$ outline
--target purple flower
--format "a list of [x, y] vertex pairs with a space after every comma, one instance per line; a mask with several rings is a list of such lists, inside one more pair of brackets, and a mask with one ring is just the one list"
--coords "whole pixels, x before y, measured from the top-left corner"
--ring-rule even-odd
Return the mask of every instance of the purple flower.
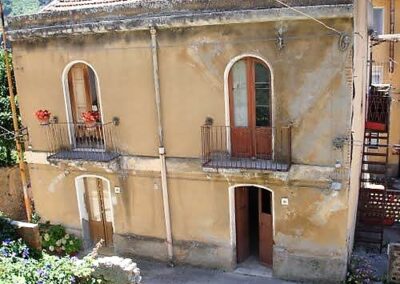
[[29, 249], [28, 248], [24, 248], [22, 252], [22, 258], [26, 259], [29, 258]]

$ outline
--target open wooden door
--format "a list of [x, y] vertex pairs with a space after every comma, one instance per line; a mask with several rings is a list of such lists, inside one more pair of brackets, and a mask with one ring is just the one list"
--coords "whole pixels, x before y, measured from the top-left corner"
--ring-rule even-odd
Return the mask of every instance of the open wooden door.
[[103, 180], [98, 178], [84, 178], [85, 188], [85, 201], [89, 218], [89, 225], [91, 238], [94, 243], [99, 242], [102, 238], [105, 242], [105, 245], [108, 246], [112, 245], [113, 237], [112, 217], [111, 208], [111, 201], [105, 185]]
[[246, 187], [240, 187], [235, 189], [235, 197], [236, 219], [236, 239], [237, 255], [237, 259], [238, 263], [242, 262], [248, 258], [250, 254], [250, 246], [249, 215], [249, 193]]
[[273, 227], [272, 204], [272, 194], [268, 191], [263, 189], [259, 189], [259, 258], [260, 262], [269, 267], [273, 265]]
[[[81, 115], [86, 112], [97, 112], [99, 117], [100, 118], [100, 107], [98, 98], [97, 83], [96, 76], [93, 70], [88, 65], [81, 63], [77, 63], [72, 66], [68, 73], [68, 87], [69, 91], [70, 107], [72, 118], [70, 129], [71, 134], [74, 138], [72, 140], [75, 148], [94, 148], [99, 147], [104, 144], [103, 133], [101, 123], [90, 129], [85, 126]], [[100, 123], [100, 119], [97, 122]]]
[[233, 65], [229, 75], [230, 102], [231, 144], [231, 149], [233, 157], [250, 158], [272, 158], [272, 131], [271, 90], [271, 78], [270, 71], [266, 65], [257, 59], [249, 57], [241, 60], [237, 62]]

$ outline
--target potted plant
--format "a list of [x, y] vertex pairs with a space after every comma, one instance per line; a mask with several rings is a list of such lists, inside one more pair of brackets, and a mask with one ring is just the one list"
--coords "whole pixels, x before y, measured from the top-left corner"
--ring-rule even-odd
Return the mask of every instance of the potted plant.
[[35, 112], [35, 115], [37, 119], [38, 119], [41, 125], [48, 125], [49, 123], [50, 118], [51, 114], [48, 110], [39, 110]]
[[81, 116], [83, 121], [84, 121], [86, 127], [89, 128], [94, 128], [96, 125], [98, 121], [100, 116], [98, 111], [86, 111], [88, 112], [83, 112]]

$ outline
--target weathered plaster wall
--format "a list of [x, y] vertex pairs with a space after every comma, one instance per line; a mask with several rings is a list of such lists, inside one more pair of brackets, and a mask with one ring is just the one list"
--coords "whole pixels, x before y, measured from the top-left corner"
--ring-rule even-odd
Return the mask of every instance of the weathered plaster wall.
[[[332, 141], [337, 137], [348, 137], [350, 132], [351, 98], [347, 75], [343, 71], [346, 65], [351, 65], [351, 49], [341, 53], [338, 48], [338, 37], [321, 29], [319, 25], [309, 21], [224, 26], [163, 31], [159, 32], [159, 48], [163, 118], [167, 155], [171, 157], [198, 157], [201, 150], [200, 127], [208, 116], [214, 117], [216, 125], [225, 125], [224, 70], [233, 57], [243, 54], [255, 54], [265, 59], [271, 66], [274, 78], [275, 117], [276, 127], [293, 123], [292, 155], [295, 163], [330, 166], [342, 156], [332, 149]], [[128, 154], [153, 156], [157, 154], [156, 126], [149, 41], [149, 33], [135, 32], [70, 39], [51, 40], [32, 44], [15, 43], [14, 48], [17, 81], [24, 122], [30, 129], [31, 141], [34, 150], [44, 150], [47, 142], [45, 134], [33, 117], [34, 110], [47, 108], [62, 121], [66, 121], [66, 114], [61, 76], [66, 65], [75, 60], [83, 60], [91, 64], [98, 74], [101, 92], [101, 100], [105, 121], [110, 121], [115, 115], [122, 119], [118, 131], [121, 148]], [[286, 46], [281, 52], [277, 49], [275, 39], [276, 29], [282, 26], [286, 31]], [[339, 19], [328, 22], [339, 30], [351, 31], [351, 20]]]
[[[353, 61], [354, 67], [354, 94], [352, 106], [352, 133], [353, 141], [363, 141], [364, 137], [366, 97], [369, 84], [369, 73], [367, 69], [369, 57], [369, 49], [367, 24], [368, 22], [368, 1], [358, 1], [355, 7], [354, 28], [357, 35], [354, 39]], [[350, 256], [353, 248], [354, 238], [354, 234], [356, 223], [356, 218], [360, 185], [360, 171], [361, 171], [363, 148], [360, 143], [354, 143], [351, 155], [351, 161], [350, 184], [348, 202], [349, 209], [348, 218], [348, 251]]]
[[25, 220], [26, 216], [24, 207], [23, 194], [22, 186], [18, 167], [0, 167], [0, 211], [4, 213], [7, 216], [14, 220]]
[[[348, 206], [347, 187], [339, 192], [330, 189], [330, 181], [334, 172], [334, 168], [294, 166], [290, 173], [271, 173], [249, 172], [244, 175], [236, 171], [216, 172], [204, 172], [196, 160], [168, 159], [170, 199], [175, 256], [177, 261], [212, 267], [231, 268], [235, 265], [235, 239], [232, 234], [234, 217], [230, 212], [230, 187], [241, 184], [251, 184], [263, 186], [272, 190], [274, 194], [274, 216], [275, 220], [274, 243], [274, 270], [277, 276], [291, 279], [295, 278], [289, 267], [294, 267], [298, 270], [312, 270], [311, 262], [325, 270], [328, 260], [339, 268], [330, 272], [331, 279], [340, 279], [345, 272], [347, 256], [347, 227], [342, 225], [347, 222]], [[40, 215], [46, 220], [63, 224], [70, 228], [80, 229], [79, 213], [75, 190], [72, 186], [76, 177], [89, 173], [107, 178], [111, 182], [115, 229], [114, 241], [116, 251], [123, 254], [141, 255], [166, 260], [165, 236], [159, 175], [157, 169], [147, 167], [158, 160], [154, 159], [139, 159], [128, 167], [128, 171], [123, 175], [86, 164], [53, 166], [49, 165], [31, 165], [30, 169], [34, 186], [34, 195]], [[284, 197], [289, 198], [289, 206], [282, 206], [280, 200]], [[114, 194], [113, 186], [119, 186], [123, 191], [119, 194]]]

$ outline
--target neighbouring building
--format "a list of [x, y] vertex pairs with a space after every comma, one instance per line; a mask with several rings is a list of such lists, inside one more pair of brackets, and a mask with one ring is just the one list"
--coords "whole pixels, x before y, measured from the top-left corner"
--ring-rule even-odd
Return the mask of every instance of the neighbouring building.
[[[129, 0], [103, 1], [55, 0], [38, 14], [9, 18], [7, 30], [13, 49], [13, 59], [23, 123], [29, 130], [29, 144], [26, 152], [36, 209], [43, 219], [62, 224], [83, 237], [88, 247], [101, 238], [119, 254], [130, 254], [202, 266], [232, 269], [249, 259], [255, 259], [271, 269], [275, 276], [286, 279], [335, 283], [344, 280], [352, 248], [361, 168], [362, 146], [351, 141], [362, 141], [364, 134], [365, 101], [368, 83], [368, 1], [336, 0], [285, 0], [290, 8], [275, 1]], [[35, 119], [34, 112], [45, 108], [53, 114], [49, 123]]]
[[[399, 102], [400, 96], [400, 66], [397, 64], [400, 57], [400, 49], [398, 43], [390, 42], [383, 42], [375, 45], [372, 49], [373, 60], [372, 73], [372, 84], [387, 84], [391, 85], [391, 98], [390, 107], [386, 112], [390, 114], [389, 121], [389, 131], [390, 135], [388, 143], [391, 145], [400, 143], [400, 129], [397, 124], [400, 120], [400, 106]], [[377, 34], [395, 34], [400, 32], [400, 7], [398, 1], [392, 0], [373, 0], [373, 9], [374, 29]], [[389, 150], [388, 163], [388, 175], [394, 177], [398, 177], [400, 173], [399, 170], [399, 154]]]
[[370, 58], [371, 65], [369, 63], [371, 85], [368, 92], [364, 141], [356, 143], [362, 144], [363, 152], [362, 167], [360, 181], [359, 201], [356, 225], [355, 242], [365, 246], [378, 247], [382, 253], [386, 243], [399, 243], [397, 227], [400, 221], [400, 209], [399, 156], [400, 152], [399, 142], [400, 138], [399, 123], [399, 98], [400, 74], [396, 57], [400, 56], [397, 41], [399, 31], [397, 17], [399, 16], [398, 1], [390, 0], [373, 0], [371, 39]]

